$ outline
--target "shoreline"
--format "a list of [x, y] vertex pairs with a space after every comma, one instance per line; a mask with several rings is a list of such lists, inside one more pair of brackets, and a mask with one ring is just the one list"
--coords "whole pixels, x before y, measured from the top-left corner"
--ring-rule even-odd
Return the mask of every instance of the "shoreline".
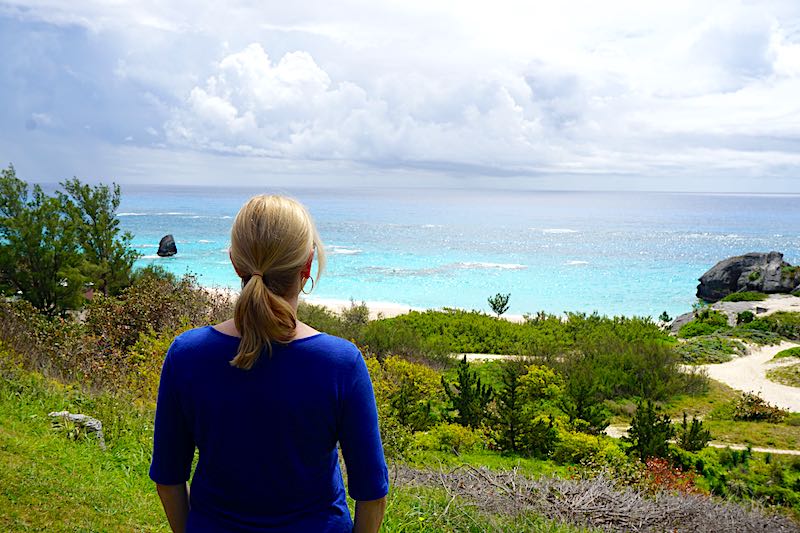
[[[424, 308], [396, 302], [382, 301], [367, 301], [317, 297], [312, 294], [308, 296], [301, 295], [300, 301], [313, 305], [321, 306], [337, 314], [350, 307], [351, 303], [358, 305], [363, 302], [369, 310], [369, 320], [376, 320], [380, 318], [391, 318], [409, 313], [413, 311], [421, 312], [444, 309], [444, 307], [432, 308]], [[233, 299], [237, 297], [239, 291], [230, 288], [217, 286], [201, 286], [204, 290]], [[521, 323], [525, 320], [523, 315], [509, 314], [504, 314], [500, 318], [517, 323]]]

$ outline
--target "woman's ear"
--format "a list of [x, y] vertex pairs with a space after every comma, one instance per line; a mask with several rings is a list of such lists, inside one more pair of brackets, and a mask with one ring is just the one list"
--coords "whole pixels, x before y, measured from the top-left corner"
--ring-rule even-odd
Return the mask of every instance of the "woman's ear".
[[302, 278], [306, 279], [310, 277], [311, 267], [313, 262], [314, 254], [314, 250], [312, 249], [308, 259], [301, 272]]
[[241, 278], [243, 277], [241, 272], [238, 269], [233, 261], [232, 256], [231, 250], [229, 248], [229, 258], [234, 269], [237, 275]]

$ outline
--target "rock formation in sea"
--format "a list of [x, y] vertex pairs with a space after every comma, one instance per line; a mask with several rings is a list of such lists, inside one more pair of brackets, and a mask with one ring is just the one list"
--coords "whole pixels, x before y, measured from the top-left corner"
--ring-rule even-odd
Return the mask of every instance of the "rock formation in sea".
[[161, 257], [168, 257], [177, 254], [177, 248], [174, 240], [173, 235], [169, 234], [163, 237], [160, 241], [158, 250], [157, 255]]
[[800, 288], [800, 266], [793, 266], [783, 260], [783, 253], [773, 251], [768, 253], [749, 253], [739, 256], [730, 257], [719, 262], [699, 278], [700, 283], [697, 288], [697, 297], [708, 302], [715, 302], [734, 292], [747, 291], [755, 291], [765, 293], [790, 293]]

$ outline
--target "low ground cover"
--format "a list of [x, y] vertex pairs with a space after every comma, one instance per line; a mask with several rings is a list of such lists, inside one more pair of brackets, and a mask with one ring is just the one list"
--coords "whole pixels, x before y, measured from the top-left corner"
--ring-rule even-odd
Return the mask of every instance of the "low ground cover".
[[794, 387], [800, 387], [800, 363], [795, 364], [786, 365], [768, 370], [766, 375], [768, 379], [775, 382]]
[[767, 299], [768, 295], [760, 292], [750, 291], [744, 291], [732, 293], [724, 297], [721, 301], [726, 302], [755, 301], [762, 301]]

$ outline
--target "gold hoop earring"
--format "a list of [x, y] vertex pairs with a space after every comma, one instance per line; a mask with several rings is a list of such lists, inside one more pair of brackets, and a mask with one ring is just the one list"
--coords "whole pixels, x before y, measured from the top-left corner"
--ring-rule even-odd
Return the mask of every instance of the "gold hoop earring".
[[[314, 281], [313, 277], [309, 276], [301, 289], [301, 291], [302, 293], [307, 295], [311, 293], [313, 291], [314, 285]], [[306, 284], [308, 279], [310, 279], [312, 284], [311, 288], [307, 293], [305, 289], [305, 284]]]

